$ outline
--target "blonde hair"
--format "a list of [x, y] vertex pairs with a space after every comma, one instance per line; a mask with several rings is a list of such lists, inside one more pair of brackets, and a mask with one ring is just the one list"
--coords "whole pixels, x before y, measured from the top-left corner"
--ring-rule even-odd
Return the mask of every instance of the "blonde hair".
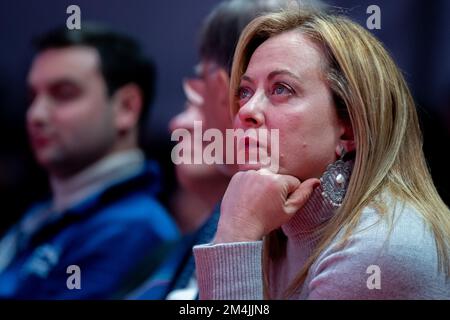
[[[383, 191], [388, 191], [397, 199], [414, 207], [427, 223], [434, 235], [437, 248], [439, 270], [444, 271], [448, 278], [450, 271], [449, 255], [450, 221], [450, 211], [439, 196], [427, 167], [422, 148], [422, 137], [414, 102], [403, 76], [387, 52], [379, 41], [363, 28], [345, 17], [311, 11], [299, 10], [268, 14], [252, 21], [243, 32], [238, 43], [233, 62], [230, 86], [231, 113], [235, 114], [239, 108], [236, 95], [241, 77], [246, 70], [251, 56], [258, 46], [269, 38], [290, 30], [296, 30], [320, 46], [327, 62], [324, 72], [324, 76], [333, 94], [337, 109], [344, 108], [353, 128], [356, 147], [355, 163], [345, 199], [337, 214], [326, 224], [321, 241], [287, 290], [286, 295], [291, 295], [301, 288], [311, 266], [321, 253], [342, 229], [343, 235], [342, 246], [355, 229], [360, 219], [362, 209], [369, 205], [376, 205], [381, 215], [388, 216], [386, 206], [377, 200]], [[276, 230], [265, 238], [263, 261], [265, 279], [265, 294], [268, 298], [268, 269], [269, 259], [275, 259], [282, 249]]]

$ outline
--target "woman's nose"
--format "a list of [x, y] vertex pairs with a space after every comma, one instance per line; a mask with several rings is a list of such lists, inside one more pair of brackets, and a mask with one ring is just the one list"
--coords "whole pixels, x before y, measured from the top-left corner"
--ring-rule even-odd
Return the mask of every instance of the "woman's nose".
[[246, 128], [258, 128], [264, 124], [264, 109], [265, 97], [261, 95], [256, 96], [256, 94], [240, 108], [238, 112], [238, 118], [242, 126]]

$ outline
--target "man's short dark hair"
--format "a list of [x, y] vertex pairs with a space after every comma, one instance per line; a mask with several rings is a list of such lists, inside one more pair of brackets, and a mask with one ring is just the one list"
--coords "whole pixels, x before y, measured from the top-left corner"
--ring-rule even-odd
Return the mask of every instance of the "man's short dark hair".
[[320, 0], [230, 0], [222, 2], [212, 11], [203, 24], [200, 34], [200, 57], [214, 62], [226, 69], [230, 74], [234, 52], [241, 33], [248, 23], [249, 23], [255, 18], [261, 15], [286, 9], [295, 2], [300, 6], [322, 9], [323, 5]]
[[74, 46], [86, 46], [96, 49], [100, 58], [100, 68], [110, 96], [126, 84], [133, 83], [137, 85], [141, 91], [143, 103], [140, 118], [140, 122], [145, 119], [149, 106], [154, 94], [155, 68], [151, 60], [144, 56], [141, 48], [137, 42], [129, 36], [119, 33], [113, 31], [104, 26], [92, 24], [84, 24], [81, 30], [69, 30], [65, 26], [57, 28], [35, 39], [35, 45], [38, 52], [55, 48], [64, 48]]

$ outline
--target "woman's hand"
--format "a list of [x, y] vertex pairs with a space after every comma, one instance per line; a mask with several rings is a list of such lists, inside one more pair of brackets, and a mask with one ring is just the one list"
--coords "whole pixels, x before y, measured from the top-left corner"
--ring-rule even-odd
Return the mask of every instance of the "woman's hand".
[[231, 180], [223, 198], [221, 206], [221, 214], [214, 243], [241, 242], [261, 240], [265, 235], [289, 221], [299, 209], [303, 207], [310, 197], [313, 191], [321, 182], [317, 179], [309, 179], [303, 182], [292, 176], [273, 173], [266, 169], [261, 169], [257, 171], [251, 170], [236, 173]]

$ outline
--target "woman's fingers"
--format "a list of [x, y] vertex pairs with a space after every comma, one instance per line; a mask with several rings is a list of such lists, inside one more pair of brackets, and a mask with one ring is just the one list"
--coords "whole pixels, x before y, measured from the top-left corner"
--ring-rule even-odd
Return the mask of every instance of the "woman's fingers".
[[286, 223], [293, 217], [295, 213], [303, 207], [310, 197], [315, 187], [320, 183], [318, 179], [308, 179], [302, 183], [294, 176], [277, 174], [265, 169], [255, 171], [251, 170], [237, 173], [231, 180], [223, 199], [221, 207], [221, 215], [215, 241], [219, 242], [249, 241], [258, 240], [271, 231]]
[[301, 183], [288, 197], [285, 203], [285, 213], [289, 215], [294, 215], [298, 211], [304, 206], [311, 196], [315, 188], [320, 185], [320, 180], [315, 178], [311, 178]]

